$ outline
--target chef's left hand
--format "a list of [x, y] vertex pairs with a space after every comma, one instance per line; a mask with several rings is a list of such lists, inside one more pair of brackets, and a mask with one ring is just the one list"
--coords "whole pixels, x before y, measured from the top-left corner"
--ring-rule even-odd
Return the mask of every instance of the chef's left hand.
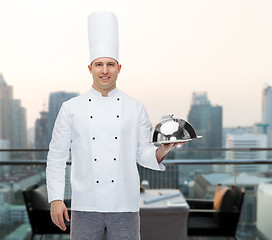
[[163, 159], [164, 159], [168, 152], [172, 150], [173, 149], [178, 146], [180, 147], [186, 142], [181, 142], [183, 143], [176, 143], [162, 144], [157, 148], [156, 153], [156, 157], [159, 164]]

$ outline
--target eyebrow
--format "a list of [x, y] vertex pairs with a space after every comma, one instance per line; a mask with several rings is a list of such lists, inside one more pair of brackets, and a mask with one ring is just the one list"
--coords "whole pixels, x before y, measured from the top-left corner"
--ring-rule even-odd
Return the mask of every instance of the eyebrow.
[[[113, 62], [108, 62], [105, 64], [110, 64], [108, 63], [114, 64], [118, 64], [116, 62], [112, 61]], [[103, 62], [96, 62], [93, 64], [103, 64]]]

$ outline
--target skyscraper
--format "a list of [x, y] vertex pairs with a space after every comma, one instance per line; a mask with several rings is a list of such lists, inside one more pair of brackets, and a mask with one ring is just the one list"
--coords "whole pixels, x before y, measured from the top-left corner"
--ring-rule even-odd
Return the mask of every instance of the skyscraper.
[[[267, 143], [267, 137], [263, 134], [227, 134], [226, 139], [226, 148], [261, 148], [265, 147]], [[266, 160], [267, 158], [265, 151], [227, 151], [226, 155], [226, 159], [229, 160]], [[243, 172], [250, 173], [254, 173], [265, 172], [269, 170], [267, 165], [262, 165], [243, 164], [239, 165], [225, 165], [226, 172], [231, 173], [235, 173], [235, 172], [239, 173]]]
[[15, 99], [14, 98], [11, 102], [10, 109], [10, 121], [9, 128], [10, 135], [11, 147], [16, 148], [27, 148], [27, 142], [26, 113], [26, 109], [22, 107], [21, 106], [21, 100]]
[[[188, 143], [188, 148], [222, 148], [222, 106], [212, 106], [207, 96], [207, 92], [194, 92], [192, 96], [191, 108], [190, 108], [188, 116], [188, 121], [192, 124], [196, 131], [198, 136], [199, 135], [203, 136], [203, 138], [198, 140], [193, 141]], [[216, 157], [221, 153], [204, 152], [199, 153], [190, 153], [192, 157], [197, 158], [209, 158]]]
[[[47, 111], [44, 111], [40, 112], [40, 118], [36, 120], [35, 125], [35, 141], [34, 139], [36, 149], [47, 149], [48, 147], [48, 113]], [[36, 159], [46, 159], [47, 153], [48, 152], [36, 152]]]
[[78, 93], [72, 92], [65, 92], [62, 91], [58, 92], [50, 93], [49, 100], [49, 104], [48, 123], [48, 146], [51, 139], [53, 129], [56, 118], [61, 107], [63, 102], [64, 102], [74, 97], [78, 96]]
[[0, 74], [0, 139], [9, 141], [10, 148], [21, 148], [23, 149], [27, 147], [27, 142], [26, 119], [26, 110], [21, 105], [21, 101], [17, 99], [13, 99], [13, 90], [12, 86], [8, 86], [5, 81], [2, 74]]
[[265, 85], [263, 89], [262, 100], [262, 121], [263, 123], [267, 123], [272, 124], [272, 86], [266, 85]]
[[272, 86], [266, 85], [265, 85], [263, 89], [262, 98], [262, 123], [266, 124], [270, 124], [269, 125], [267, 133], [267, 147], [272, 147]]
[[0, 74], [0, 139], [9, 140], [8, 115], [8, 108], [10, 101], [12, 97], [12, 87], [7, 85], [4, 79], [2, 74]]

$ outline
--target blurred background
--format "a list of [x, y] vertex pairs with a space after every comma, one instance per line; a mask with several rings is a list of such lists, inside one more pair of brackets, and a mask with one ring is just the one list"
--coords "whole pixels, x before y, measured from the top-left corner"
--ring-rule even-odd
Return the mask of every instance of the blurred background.
[[[189, 121], [203, 138], [189, 143], [181, 149], [176, 149], [170, 153], [165, 161], [169, 161], [168, 170], [164, 174], [155, 172], [139, 167], [141, 180], [148, 180], [150, 188], [171, 188], [180, 189], [184, 196], [212, 198], [214, 187], [217, 183], [236, 184], [246, 189], [246, 194], [240, 229], [240, 239], [269, 239], [272, 233], [264, 224], [270, 222], [268, 215], [258, 213], [258, 196], [260, 185], [262, 194], [267, 192], [267, 200], [270, 196], [272, 178], [271, 174], [272, 120], [272, 2], [268, 0], [231, 0], [227, 1], [209, 0], [204, 1], [198, 0], [191, 1], [175, 0], [163, 1], [148, 0], [128, 1], [86, 0], [68, 1], [16, 0], [0, 0], [0, 163], [0, 226], [0, 239], [11, 239], [9, 235], [22, 225], [26, 226], [20, 239], [28, 239], [27, 230], [29, 226], [20, 190], [34, 183], [44, 183], [44, 173], [47, 151], [54, 123], [61, 104], [65, 101], [89, 90], [92, 84], [92, 79], [87, 67], [89, 63], [89, 55], [87, 29], [87, 16], [92, 12], [98, 10], [109, 10], [115, 12], [119, 20], [120, 58], [122, 68], [117, 85], [119, 89], [145, 103], [151, 122], [151, 128], [164, 117], [170, 114]], [[228, 161], [230, 160], [243, 160], [248, 164], [213, 164], [212, 161]], [[68, 165], [67, 170], [67, 198], [70, 194]], [[192, 165], [181, 160], [194, 160], [200, 163]], [[201, 165], [201, 160], [209, 160], [210, 164]], [[255, 163], [260, 160], [268, 162], [264, 164]], [[31, 161], [40, 161], [40, 164], [32, 164]], [[170, 160], [176, 160], [176, 164], [170, 164]]]

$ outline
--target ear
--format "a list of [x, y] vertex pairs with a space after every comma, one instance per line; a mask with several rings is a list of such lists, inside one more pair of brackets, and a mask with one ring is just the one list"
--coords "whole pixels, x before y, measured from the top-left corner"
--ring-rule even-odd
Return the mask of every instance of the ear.
[[89, 72], [92, 73], [92, 66], [90, 65], [88, 65]]
[[120, 63], [118, 66], [118, 75], [120, 73], [121, 69], [121, 68], [122, 67]]

